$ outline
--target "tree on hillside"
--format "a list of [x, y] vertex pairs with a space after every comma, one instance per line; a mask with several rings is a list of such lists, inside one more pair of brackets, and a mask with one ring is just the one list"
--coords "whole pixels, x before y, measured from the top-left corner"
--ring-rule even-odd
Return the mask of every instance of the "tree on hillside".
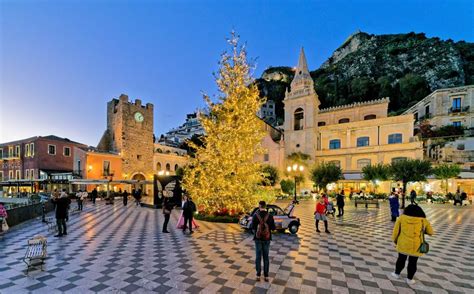
[[399, 82], [400, 86], [401, 99], [401, 104], [404, 105], [410, 106], [410, 102], [415, 103], [430, 94], [431, 91], [427, 82], [423, 77], [410, 73], [405, 75]]
[[430, 162], [425, 160], [411, 159], [397, 161], [392, 163], [390, 167], [390, 172], [394, 181], [401, 181], [403, 185], [402, 208], [406, 207], [405, 206], [405, 200], [407, 183], [410, 182], [421, 181], [425, 181], [427, 176], [431, 174], [432, 170]]
[[379, 163], [379, 164], [363, 166], [362, 171], [364, 180], [371, 182], [374, 186], [375, 188], [377, 185], [377, 181], [385, 181], [389, 179], [390, 177], [390, 167], [386, 165]]
[[326, 187], [328, 183], [336, 182], [341, 179], [343, 179], [342, 171], [341, 168], [332, 163], [327, 163], [323, 162], [315, 166], [311, 171], [311, 178], [316, 186], [320, 189], [326, 191]]
[[444, 183], [446, 195], [447, 193], [448, 195], [448, 181], [449, 179], [457, 177], [461, 171], [461, 169], [459, 165], [453, 164], [448, 164], [444, 163], [446, 164], [441, 164], [433, 168], [433, 173], [437, 179], [439, 179], [446, 182]]
[[183, 180], [183, 187], [196, 201], [199, 211], [205, 214], [222, 213], [233, 215], [248, 211], [253, 208], [257, 200], [256, 191], [258, 186], [262, 181], [262, 174], [260, 168], [260, 164], [254, 161], [255, 155], [264, 153], [260, 143], [264, 135], [259, 118], [255, 115], [262, 105], [258, 90], [250, 74], [251, 69], [247, 61], [247, 53], [244, 46], [239, 45], [237, 36], [233, 33], [229, 42], [232, 52], [223, 54], [218, 72], [216, 76], [216, 81], [220, 94], [218, 103], [213, 103], [208, 96], [204, 97], [210, 110], [209, 115], [199, 117], [206, 135], [203, 139], [203, 146], [197, 146], [191, 143], [191, 147], [196, 149], [195, 157], [190, 160], [190, 167], [185, 169], [185, 174]]

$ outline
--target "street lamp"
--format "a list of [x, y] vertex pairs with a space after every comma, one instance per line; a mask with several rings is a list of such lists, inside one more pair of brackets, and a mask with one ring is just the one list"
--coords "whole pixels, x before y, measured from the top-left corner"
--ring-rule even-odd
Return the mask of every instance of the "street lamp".
[[296, 164], [291, 165], [293, 166], [288, 166], [287, 169], [288, 173], [294, 173], [295, 190], [294, 191], [294, 200], [296, 203], [297, 199], [297, 172], [303, 172], [304, 170], [304, 166], [302, 165]]

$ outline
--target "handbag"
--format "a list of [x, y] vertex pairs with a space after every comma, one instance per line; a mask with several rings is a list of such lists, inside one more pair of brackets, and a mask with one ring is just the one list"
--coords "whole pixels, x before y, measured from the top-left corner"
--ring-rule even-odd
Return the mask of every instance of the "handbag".
[[7, 223], [6, 219], [3, 219], [2, 224], [2, 231], [4, 232], [8, 230], [9, 228], [8, 224]]
[[429, 245], [426, 241], [424, 236], [425, 230], [423, 224], [423, 220], [422, 223], [422, 227], [420, 236], [421, 242], [420, 246], [418, 250], [421, 253], [428, 253], [429, 251]]

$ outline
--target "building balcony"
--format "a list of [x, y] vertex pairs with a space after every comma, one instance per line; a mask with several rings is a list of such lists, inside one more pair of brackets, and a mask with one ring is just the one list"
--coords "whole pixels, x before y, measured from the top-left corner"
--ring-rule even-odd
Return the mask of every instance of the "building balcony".
[[114, 172], [113, 170], [111, 171], [103, 171], [101, 175], [103, 177], [110, 177], [114, 176]]
[[373, 145], [361, 147], [354, 147], [334, 149], [328, 149], [316, 150], [315, 155], [317, 157], [331, 156], [350, 155], [368, 154], [372, 153], [387, 152], [392, 152], [412, 150], [418, 150], [422, 149], [422, 142], [417, 139], [417, 137], [410, 137], [409, 142], [393, 144], [377, 145]]
[[468, 112], [470, 108], [470, 106], [466, 106], [464, 107], [451, 107], [448, 112], [451, 114], [454, 113], [461, 113]]

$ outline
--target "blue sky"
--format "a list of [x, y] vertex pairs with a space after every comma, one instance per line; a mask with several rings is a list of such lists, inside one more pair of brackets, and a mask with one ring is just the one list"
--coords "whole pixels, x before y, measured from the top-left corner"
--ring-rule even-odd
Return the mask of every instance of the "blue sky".
[[349, 35], [358, 29], [373, 34], [420, 32], [446, 39], [474, 41], [474, 2], [470, 1], [199, 1], [118, 1], [88, 0], [48, 1], [0, 0], [0, 143], [32, 136], [53, 134], [96, 146], [105, 128], [106, 102], [122, 93], [128, 94], [131, 99], [140, 98], [145, 103], [150, 102], [155, 105], [155, 133], [158, 135], [183, 122], [186, 114], [204, 105], [201, 92], [214, 93], [216, 89], [212, 74], [216, 69], [220, 54], [226, 49], [225, 39], [234, 28], [247, 43], [249, 56], [257, 59], [256, 78], [267, 66], [296, 65], [300, 46], [304, 46], [311, 71], [318, 68]]

